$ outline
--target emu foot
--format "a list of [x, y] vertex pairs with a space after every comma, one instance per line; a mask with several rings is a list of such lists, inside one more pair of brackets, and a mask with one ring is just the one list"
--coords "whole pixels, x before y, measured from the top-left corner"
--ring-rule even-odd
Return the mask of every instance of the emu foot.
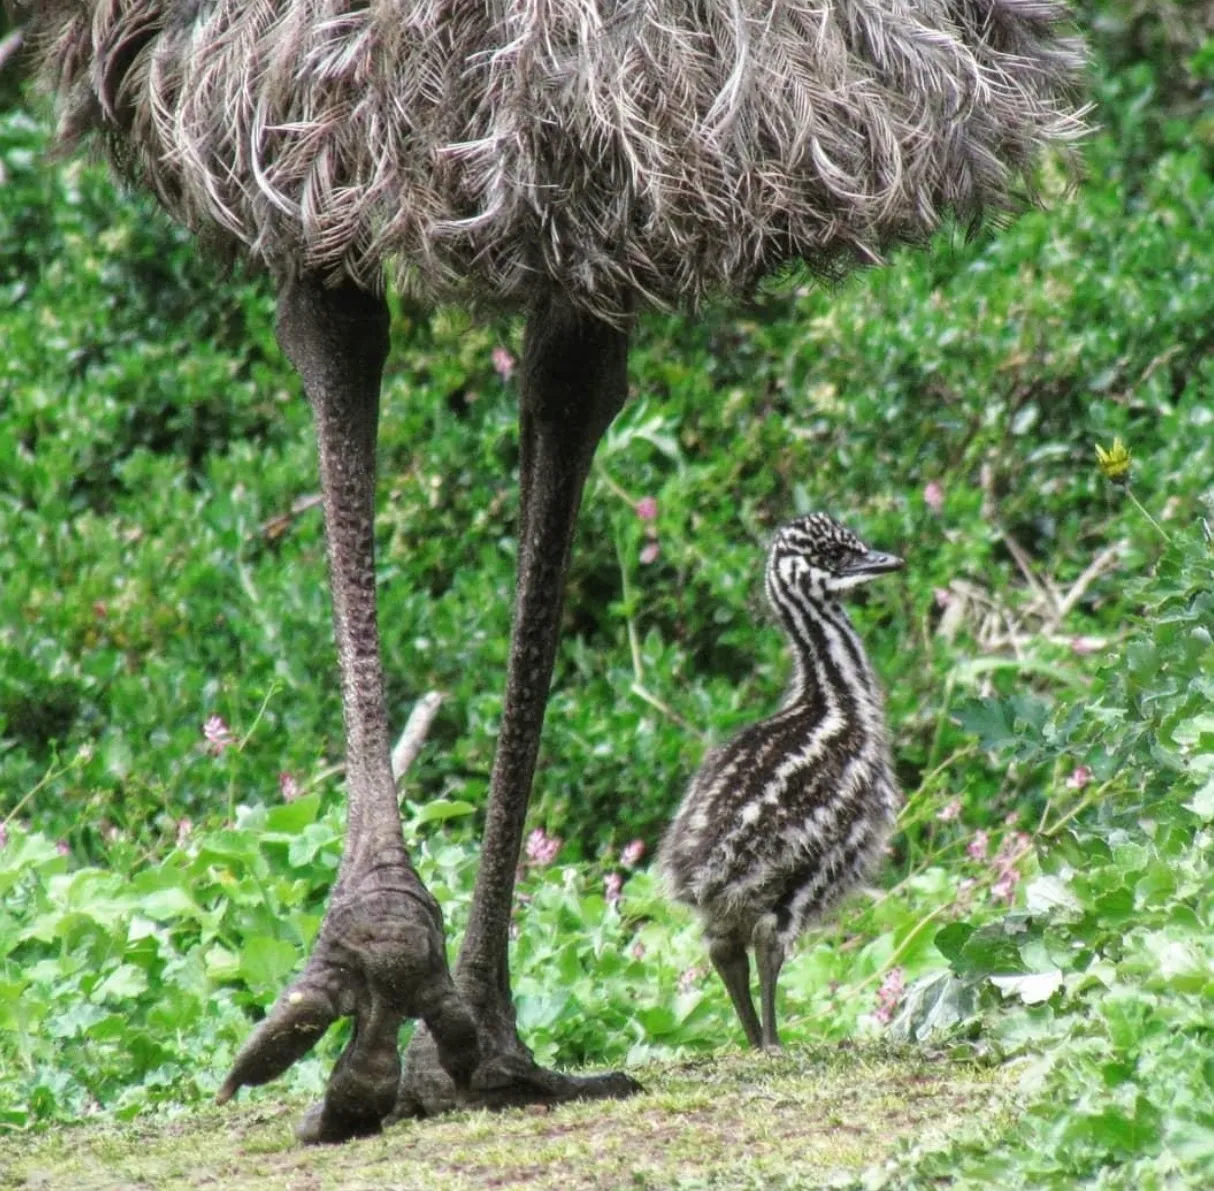
[[402, 857], [339, 883], [305, 969], [279, 999], [239, 1053], [216, 1101], [226, 1103], [242, 1086], [260, 1084], [277, 1077], [310, 1050], [337, 1017], [354, 1016], [353, 1034], [333, 1069], [323, 1101], [305, 1116], [296, 1133], [306, 1143], [337, 1142], [378, 1132], [396, 1100], [401, 1071], [398, 1043], [399, 1024], [406, 1018], [423, 1018], [436, 1038], [435, 1061], [454, 1087], [467, 1087], [481, 1059], [475, 1024], [454, 986], [447, 967], [440, 909]]
[[419, 1026], [407, 1051], [399, 1096], [389, 1121], [434, 1116], [457, 1108], [480, 1107], [494, 1110], [533, 1104], [555, 1104], [582, 1100], [626, 1098], [643, 1090], [639, 1083], [621, 1071], [587, 1076], [570, 1075], [540, 1067], [518, 1038], [512, 1025], [502, 1029], [486, 1030], [482, 1022], [481, 1043], [483, 1059], [474, 1070], [467, 1088], [459, 1088], [444, 1068], [434, 1039], [428, 1029]]

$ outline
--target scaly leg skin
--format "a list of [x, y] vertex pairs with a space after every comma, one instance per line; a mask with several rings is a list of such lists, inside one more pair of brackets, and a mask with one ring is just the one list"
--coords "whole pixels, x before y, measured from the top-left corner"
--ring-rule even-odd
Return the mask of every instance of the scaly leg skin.
[[310, 1049], [338, 1016], [354, 1016], [354, 1034], [335, 1066], [324, 1099], [301, 1124], [298, 1135], [307, 1142], [335, 1142], [378, 1131], [395, 1100], [400, 1072], [398, 1030], [404, 1018], [421, 1017], [437, 1042], [436, 1059], [456, 1087], [467, 1088], [481, 1059], [476, 1022], [458, 993], [447, 966], [440, 909], [414, 872], [404, 849], [390, 755], [376, 619], [373, 537], [375, 448], [380, 381], [388, 344], [388, 313], [384, 301], [349, 284], [329, 289], [313, 278], [287, 280], [279, 293], [277, 334], [282, 347], [301, 376], [316, 419], [336, 638], [342, 681], [349, 814], [345, 851], [327, 914], [304, 971], [279, 1000], [242, 1049], [217, 1098], [226, 1103], [242, 1086], [274, 1079]]
[[710, 940], [709, 951], [711, 960], [726, 987], [744, 1030], [750, 1046], [757, 1049], [763, 1044], [760, 1024], [755, 1012], [750, 991], [749, 962], [745, 943], [733, 938], [717, 937]]
[[[537, 305], [527, 321], [521, 372], [520, 446], [521, 507], [516, 602], [503, 715], [491, 781], [481, 861], [470, 919], [455, 974], [459, 990], [477, 1020], [484, 1060], [473, 1076], [468, 1101], [490, 1107], [627, 1096], [640, 1087], [623, 1073], [579, 1078], [539, 1068], [518, 1035], [511, 998], [507, 948], [514, 881], [560, 628], [562, 598], [578, 507], [596, 446], [626, 397], [628, 333], [552, 300]], [[456, 1104], [454, 1084], [436, 1052], [431, 1029], [419, 1029], [407, 1052], [397, 1116], [433, 1115]]]
[[772, 1053], [779, 1053], [782, 1049], [776, 1028], [776, 994], [778, 978], [787, 952], [777, 936], [774, 918], [763, 918], [756, 927], [753, 938], [759, 977], [762, 1018], [762, 1049]]

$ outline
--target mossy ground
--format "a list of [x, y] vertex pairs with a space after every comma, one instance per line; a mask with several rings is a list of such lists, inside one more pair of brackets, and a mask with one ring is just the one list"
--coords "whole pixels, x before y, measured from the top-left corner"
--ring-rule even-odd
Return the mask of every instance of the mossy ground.
[[582, 1191], [622, 1188], [821, 1186], [882, 1161], [903, 1141], [930, 1143], [1011, 1112], [1008, 1084], [996, 1070], [884, 1048], [851, 1047], [795, 1051], [778, 1058], [741, 1054], [641, 1070], [646, 1093], [626, 1102], [491, 1114], [476, 1112], [392, 1126], [381, 1136], [338, 1147], [305, 1150], [294, 1141], [293, 1126], [303, 1107], [297, 1102], [269, 1099], [222, 1110], [208, 1109], [171, 1119], [144, 1118], [126, 1125], [110, 1121], [0, 1139], [0, 1188], [89, 1191], [129, 1188], [251, 1188], [288, 1191], [380, 1189]]

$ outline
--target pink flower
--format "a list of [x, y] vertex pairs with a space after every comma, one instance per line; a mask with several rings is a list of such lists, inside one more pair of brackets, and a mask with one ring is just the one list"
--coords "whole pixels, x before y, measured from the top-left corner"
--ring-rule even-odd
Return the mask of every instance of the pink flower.
[[621, 895], [623, 880], [622, 876], [617, 872], [613, 872], [606, 875], [604, 879], [604, 896], [608, 903], [617, 907], [621, 899]]
[[938, 514], [942, 511], [944, 500], [944, 491], [939, 482], [933, 480], [925, 485], [922, 495], [925, 503], [933, 513]]
[[178, 821], [176, 829], [176, 842], [179, 847], [182, 845], [192, 832], [193, 826], [191, 819], [184, 817]]
[[227, 749], [235, 746], [237, 742], [223, 719], [217, 715], [213, 715], [205, 721], [202, 729], [206, 744], [207, 751], [218, 758]]
[[536, 828], [528, 836], [525, 847], [525, 852], [529, 862], [538, 867], [544, 867], [551, 864], [555, 859], [560, 849], [562, 841], [557, 837], [549, 837], [542, 828]]
[[61, 840], [56, 843], [56, 850], [59, 855], [65, 857], [71, 855], [71, 850], [69, 845], [65, 840]]
[[954, 798], [939, 811], [936, 813], [936, 819], [942, 822], [949, 822], [957, 820], [961, 816], [962, 804], [960, 798]]
[[7, 824], [0, 820], [0, 850], [6, 845], [8, 837]]
[[1020, 880], [1020, 874], [1016, 866], [1031, 847], [1031, 838], [1027, 833], [1014, 831], [1006, 834], [992, 862], [997, 877], [991, 888], [991, 895], [994, 900], [1010, 905], [1014, 899], [1016, 889]]
[[645, 853], [645, 846], [643, 841], [639, 839], [634, 839], [624, 847], [621, 853], [621, 863], [628, 868], [635, 868]]
[[1075, 767], [1067, 779], [1065, 783], [1066, 788], [1074, 790], [1081, 790], [1089, 784], [1092, 778], [1092, 772], [1090, 768], [1084, 765], [1080, 765]]
[[656, 561], [660, 554], [660, 547], [657, 540], [649, 540], [640, 551], [639, 560], [642, 564], [648, 565]]
[[703, 970], [697, 965], [683, 971], [678, 978], [676, 986], [679, 993], [686, 993], [692, 990], [698, 983], [703, 975]]
[[876, 993], [876, 1007], [874, 1011], [874, 1018], [882, 1024], [889, 1024], [905, 990], [903, 968], [895, 967], [889, 970]]
[[1010, 864], [1016, 864], [1031, 848], [1031, 837], [1026, 832], [1009, 832], [1003, 839], [993, 862], [996, 867], [1001, 869]]
[[497, 345], [492, 350], [491, 355], [492, 365], [494, 370], [503, 382], [508, 382], [512, 376], [516, 366], [516, 361], [510, 351], [501, 345]]
[[1077, 636], [1071, 639], [1070, 644], [1073, 653], [1077, 655], [1087, 655], [1095, 653], [1103, 649], [1106, 643], [1102, 638], [1083, 636]]
[[933, 589], [934, 602], [938, 608], [946, 608], [952, 603], [953, 597], [951, 591], [947, 588], [937, 587]]
[[658, 515], [658, 505], [656, 499], [651, 496], [644, 496], [636, 502], [635, 511], [638, 518], [644, 522], [654, 522]]
[[968, 855], [975, 860], [983, 860], [987, 857], [989, 846], [989, 838], [987, 832], [979, 829], [974, 835], [966, 849]]
[[1017, 870], [1010, 866], [1003, 870], [991, 888], [991, 895], [994, 900], [1009, 905], [1014, 901], [1015, 891], [1020, 878]]
[[634, 944], [630, 950], [632, 958], [639, 961], [643, 959], [646, 954], [646, 949], [644, 943], [638, 940]]
[[292, 802], [297, 800], [302, 796], [303, 792], [297, 781], [290, 772], [282, 771], [278, 778], [281, 797], [286, 802]]

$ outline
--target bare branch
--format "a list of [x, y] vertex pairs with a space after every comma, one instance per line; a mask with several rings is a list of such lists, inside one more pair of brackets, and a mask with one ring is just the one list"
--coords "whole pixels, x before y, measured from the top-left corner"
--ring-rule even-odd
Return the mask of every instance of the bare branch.
[[444, 697], [441, 692], [431, 691], [422, 696], [415, 705], [400, 737], [392, 751], [391, 762], [393, 776], [399, 788], [401, 780], [418, 756]]
[[301, 516], [309, 510], [322, 505], [322, 496], [318, 493], [302, 495], [296, 499], [288, 512], [279, 513], [267, 519], [260, 527], [261, 535], [270, 540], [274, 540], [286, 533], [295, 519]]
[[1051, 592], [1036, 575], [1033, 569], [1031, 560], [1028, 554], [1008, 530], [1001, 530], [1001, 536], [1022, 575], [1041, 603], [1043, 613], [1047, 613], [1056, 618], [1058, 603]]
[[1055, 626], [1059, 624], [1084, 595], [1093, 582], [1118, 562], [1121, 551], [1127, 543], [1123, 541], [1114, 544], [1099, 553], [1081, 574], [1057, 606], [1054, 622]]

